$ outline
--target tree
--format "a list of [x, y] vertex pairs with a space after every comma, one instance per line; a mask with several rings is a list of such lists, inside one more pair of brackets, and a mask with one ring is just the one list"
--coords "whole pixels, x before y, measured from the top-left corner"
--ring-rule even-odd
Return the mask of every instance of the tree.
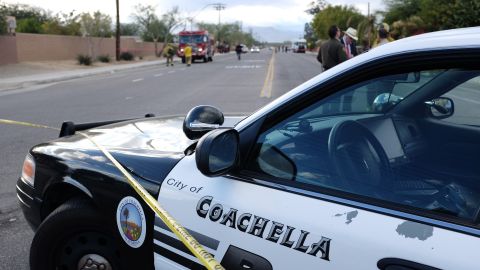
[[321, 11], [325, 8], [326, 8], [328, 4], [327, 3], [325, 0], [319, 0], [315, 1], [317, 2], [313, 1], [308, 5], [308, 9], [305, 12], [311, 15], [315, 15]]
[[48, 21], [49, 17], [47, 12], [41, 8], [28, 6], [23, 4], [17, 4], [13, 5], [4, 5], [3, 8], [5, 15], [12, 16], [16, 17], [17, 25], [16, 31], [26, 33], [42, 33], [42, 24]]
[[7, 31], [6, 12], [6, 6], [4, 4], [0, 4], [0, 35], [5, 34]]
[[375, 16], [366, 17], [358, 24], [357, 28], [358, 38], [359, 40], [357, 44], [362, 45], [364, 49], [369, 49], [377, 38], [377, 27], [375, 21], [376, 16], [374, 15]]
[[82, 34], [81, 30], [80, 15], [74, 15], [73, 11], [69, 13], [61, 13], [51, 17], [48, 20], [42, 24], [42, 33], [46, 34], [65, 35], [70, 35], [79, 36]]
[[126, 229], [128, 232], [128, 227], [129, 223], [128, 225], [129, 212], [128, 208], [125, 208], [123, 212], [124, 217], [125, 215], [125, 221]]
[[[88, 38], [89, 48], [89, 54], [92, 58], [96, 59], [96, 51], [94, 48], [94, 43], [92, 37], [102, 37], [100, 38], [109, 37], [112, 35], [112, 20], [109, 15], [104, 14], [99, 11], [94, 12], [93, 16], [89, 13], [82, 13], [80, 16], [80, 23], [81, 27], [80, 29], [83, 36]], [[99, 44], [103, 40], [99, 39]]]
[[138, 24], [134, 23], [124, 23], [120, 24], [120, 35], [123, 36], [135, 36], [139, 34], [140, 32], [140, 27]]
[[304, 39], [305, 39], [307, 43], [307, 47], [310, 49], [313, 49], [315, 45], [315, 43], [317, 39], [315, 35], [315, 33], [310, 23], [305, 23], [304, 30]]
[[163, 38], [163, 45], [162, 52], [164, 47], [165, 47], [167, 43], [169, 38], [171, 39], [171, 31], [179, 25], [182, 21], [180, 17], [178, 6], [176, 6], [166, 13], [162, 15], [162, 21], [164, 26], [163, 31], [164, 29]]
[[341, 30], [345, 30], [349, 27], [357, 28], [358, 24], [366, 18], [357, 9], [352, 6], [336, 6], [328, 5], [328, 6], [315, 15], [312, 22], [312, 27], [316, 36], [322, 39], [328, 39], [328, 30], [331, 25], [337, 25]]
[[385, 0], [387, 9], [384, 13], [385, 21], [393, 26], [394, 30], [393, 35], [400, 37], [408, 36], [414, 34], [422, 33], [425, 31], [434, 31], [464, 27], [476, 26], [480, 25], [480, 1], [476, 0]]
[[219, 29], [217, 24], [213, 24], [200, 22], [196, 24], [199, 29], [207, 30], [209, 33], [213, 33], [218, 30], [218, 34], [222, 39], [218, 41], [220, 46], [227, 45], [227, 44], [231, 46], [239, 43], [244, 44], [250, 47], [255, 44], [260, 44], [260, 42], [256, 40], [253, 35], [253, 30], [249, 28], [249, 32], [242, 32], [241, 22], [222, 24]]
[[394, 21], [405, 20], [419, 13], [421, 9], [421, 4], [422, 0], [383, 0], [388, 10], [384, 14], [384, 21], [389, 24], [396, 22]]
[[146, 41], [150, 40], [154, 42], [156, 56], [159, 57], [161, 55], [158, 49], [158, 42], [163, 36], [166, 31], [166, 27], [163, 22], [159, 20], [159, 19], [155, 14], [155, 7], [150, 5], [146, 6], [139, 4], [135, 7], [136, 12], [133, 15], [136, 22], [140, 27], [142, 34], [142, 38]]
[[390, 35], [395, 39], [398, 39], [414, 35], [423, 33], [425, 28], [425, 24], [424, 22], [420, 17], [416, 16], [412, 16], [405, 20], [399, 20], [393, 23], [390, 31]]

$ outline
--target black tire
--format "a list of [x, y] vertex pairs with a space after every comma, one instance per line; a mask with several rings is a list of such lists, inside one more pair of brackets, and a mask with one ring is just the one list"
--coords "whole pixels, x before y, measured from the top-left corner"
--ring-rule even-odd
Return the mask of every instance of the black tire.
[[181, 60], [184, 65], [186, 62], [186, 61], [185, 57], [182, 57]]
[[[90, 254], [95, 254], [100, 256], [110, 264], [111, 269], [119, 270], [119, 253], [115, 245], [112, 228], [108, 228], [106, 218], [97, 211], [86, 200], [72, 200], [63, 204], [55, 210], [42, 222], [37, 231], [32, 242], [30, 253], [30, 264], [31, 270], [50, 269], [60, 269], [64, 270], [77, 269], [81, 258], [85, 264], [85, 255]], [[93, 260], [98, 263], [103, 260]]]
[[204, 55], [203, 60], [204, 63], [208, 62], [208, 59], [206, 55], [205, 57]]

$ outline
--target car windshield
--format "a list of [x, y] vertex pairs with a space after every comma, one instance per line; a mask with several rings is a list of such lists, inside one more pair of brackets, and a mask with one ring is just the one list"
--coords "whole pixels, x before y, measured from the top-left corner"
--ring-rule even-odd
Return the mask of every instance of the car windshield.
[[200, 43], [204, 42], [204, 35], [181, 35], [180, 38], [179, 42], [182, 44], [187, 43]]

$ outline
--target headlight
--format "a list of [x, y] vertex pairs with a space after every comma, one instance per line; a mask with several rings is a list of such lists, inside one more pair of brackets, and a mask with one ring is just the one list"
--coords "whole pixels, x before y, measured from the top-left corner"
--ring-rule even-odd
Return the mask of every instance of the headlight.
[[185, 50], [183, 48], [179, 50], [182, 52]]
[[33, 158], [30, 154], [27, 154], [27, 155], [24, 161], [22, 169], [21, 178], [23, 181], [33, 187], [34, 187], [35, 167], [35, 162]]
[[204, 50], [202, 48], [198, 48], [198, 51], [201, 52]]

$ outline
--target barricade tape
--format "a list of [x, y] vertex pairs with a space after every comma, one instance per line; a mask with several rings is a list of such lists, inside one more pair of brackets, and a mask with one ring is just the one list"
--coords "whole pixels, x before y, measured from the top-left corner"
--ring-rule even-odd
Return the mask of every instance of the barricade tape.
[[[210, 270], [219, 270], [224, 269], [213, 257], [209, 252], [205, 250], [201, 244], [180, 224], [164, 209], [160, 205], [157, 200], [150, 195], [131, 175], [109, 152], [92, 137], [91, 137], [85, 133], [76, 131], [78, 134], [86, 138], [94, 144], [117, 168], [124, 176], [129, 184], [143, 200], [161, 219], [168, 227], [192, 253], [196, 257], [197, 257], [206, 268]], [[58, 131], [61, 129], [43, 125], [3, 119], [0, 119], [0, 124], [5, 124], [25, 126], [29, 127], [50, 129]]]

